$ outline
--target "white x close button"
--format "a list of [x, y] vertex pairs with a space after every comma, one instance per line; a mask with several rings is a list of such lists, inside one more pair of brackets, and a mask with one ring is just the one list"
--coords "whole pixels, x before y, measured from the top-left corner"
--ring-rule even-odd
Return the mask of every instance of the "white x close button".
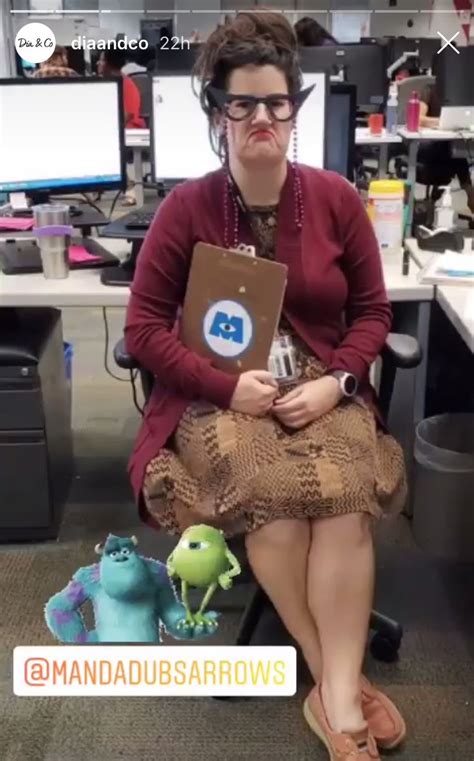
[[437, 51], [437, 54], [441, 53], [442, 51], [448, 47], [452, 48], [457, 54], [460, 54], [460, 51], [452, 44], [453, 40], [461, 33], [459, 31], [455, 34], [448, 40], [442, 33], [438, 31], [437, 33], [444, 42], [444, 43], [441, 48]]

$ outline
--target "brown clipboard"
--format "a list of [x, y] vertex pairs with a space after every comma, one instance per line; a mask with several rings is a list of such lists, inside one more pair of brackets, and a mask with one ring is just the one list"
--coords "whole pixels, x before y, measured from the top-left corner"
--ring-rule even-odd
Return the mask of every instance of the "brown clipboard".
[[209, 358], [215, 367], [231, 373], [239, 373], [254, 369], [268, 369], [269, 354], [281, 314], [287, 279], [287, 269], [286, 265], [237, 251], [199, 242], [194, 247], [185, 297], [180, 319], [180, 338], [184, 345], [201, 356]]

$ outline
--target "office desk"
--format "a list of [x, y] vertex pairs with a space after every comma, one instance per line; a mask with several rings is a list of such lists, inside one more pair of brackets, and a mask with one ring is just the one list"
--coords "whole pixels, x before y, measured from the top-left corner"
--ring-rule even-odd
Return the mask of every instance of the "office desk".
[[[0, 272], [0, 306], [13, 307], [50, 306], [60, 308], [67, 307], [126, 307], [129, 299], [129, 287], [104, 286], [100, 280], [100, 269], [72, 270], [68, 278], [60, 280], [46, 279], [42, 274], [20, 275], [5, 275]], [[385, 280], [389, 298], [393, 302], [430, 302], [433, 298], [433, 285], [419, 285], [415, 271], [404, 277], [401, 271], [401, 256], [386, 256], [383, 262]], [[130, 245], [125, 239], [113, 239], [97, 238], [102, 245], [120, 259], [124, 259], [130, 251]]]
[[[137, 206], [143, 206], [144, 201], [143, 182], [143, 151], [150, 149], [150, 130], [146, 129], [127, 129], [125, 139], [126, 147], [133, 149], [134, 165], [134, 175], [137, 185], [136, 190]], [[402, 143], [402, 137], [397, 134], [393, 135], [388, 133], [384, 129], [381, 135], [371, 135], [369, 129], [364, 127], [356, 127], [355, 145], [364, 145], [379, 146], [379, 173], [380, 177], [386, 177], [388, 164], [388, 146], [391, 144]]]
[[[415, 427], [425, 416], [425, 404], [430, 313], [434, 292], [433, 286], [419, 284], [415, 264], [408, 275], [402, 275], [402, 258], [401, 254], [383, 256], [383, 270], [388, 295], [392, 303], [395, 317], [394, 330], [417, 337], [423, 352], [423, 360], [417, 368], [398, 373], [392, 399], [389, 424], [393, 434], [400, 442], [405, 452], [407, 468], [411, 467]], [[100, 270], [71, 271], [69, 278], [62, 280], [46, 280], [42, 274], [9, 276], [0, 273], [0, 307], [11, 307], [18, 308], [36, 306], [63, 308], [94, 308], [101, 307], [125, 309], [128, 303], [130, 293], [128, 287], [114, 287], [103, 285], [100, 279]], [[131, 246], [124, 239], [99, 239], [107, 249], [121, 259], [127, 256]]]
[[131, 148], [133, 152], [134, 178], [136, 183], [135, 192], [138, 207], [142, 207], [144, 202], [143, 173], [143, 151], [148, 149], [150, 145], [150, 131], [147, 129], [127, 129], [125, 132], [125, 143], [127, 148]]
[[[0, 307], [16, 307], [47, 306], [60, 308], [69, 307], [125, 307], [128, 301], [129, 291], [128, 287], [122, 288], [102, 285], [100, 278], [100, 269], [71, 270], [68, 278], [55, 280], [44, 278], [43, 273], [23, 275], [5, 275], [0, 271]], [[110, 252], [122, 260], [126, 257], [130, 249], [130, 245], [124, 240], [97, 238], [100, 243]]]
[[387, 132], [385, 127], [380, 135], [375, 135], [371, 134], [369, 128], [365, 127], [356, 127], [355, 145], [368, 145], [379, 146], [379, 176], [383, 178], [387, 177], [388, 169], [388, 146], [392, 144], [402, 143], [402, 137], [397, 134], [391, 134]]
[[126, 129], [125, 139], [127, 148], [128, 146], [133, 148], [137, 147], [148, 148], [150, 144], [150, 130], [146, 128], [141, 129]]
[[408, 229], [411, 230], [412, 226], [413, 214], [415, 197], [416, 183], [417, 158], [420, 142], [470, 140], [474, 140], [474, 132], [468, 131], [449, 131], [437, 129], [423, 128], [416, 132], [411, 132], [405, 127], [401, 127], [398, 132], [402, 139], [408, 143], [408, 172], [407, 179], [410, 183], [409, 207], [408, 212]]
[[[393, 406], [393, 430], [407, 452], [411, 451], [414, 427], [424, 416], [427, 347], [429, 328], [430, 308], [435, 288], [429, 285], [419, 285], [414, 266], [408, 276], [403, 276], [401, 255], [383, 256], [383, 268], [388, 295], [397, 314], [394, 329], [417, 337], [423, 351], [423, 360], [417, 369], [404, 371], [397, 380]], [[46, 306], [60, 308], [79, 307], [88, 308], [99, 307], [126, 308], [129, 298], [129, 288], [105, 286], [100, 282], [100, 270], [71, 271], [66, 280], [46, 280], [42, 274], [7, 276], [0, 273], [0, 307], [17, 307]], [[130, 251], [130, 244], [122, 239], [100, 239], [104, 246], [121, 259]]]
[[[466, 344], [470, 351], [474, 353], [474, 287], [454, 285], [442, 285], [434, 287], [434, 298], [440, 305], [448, 318]], [[434, 254], [434, 252], [420, 250], [415, 239], [406, 240], [406, 245], [413, 261], [420, 269], [426, 265]]]

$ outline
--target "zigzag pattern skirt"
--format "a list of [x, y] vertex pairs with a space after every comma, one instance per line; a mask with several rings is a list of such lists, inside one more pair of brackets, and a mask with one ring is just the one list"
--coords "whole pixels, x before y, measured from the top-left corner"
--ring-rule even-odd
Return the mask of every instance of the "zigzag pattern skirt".
[[[206, 523], [221, 528], [228, 537], [253, 531], [265, 524], [281, 518], [318, 518], [353, 513], [368, 513], [377, 519], [386, 513], [398, 512], [403, 508], [407, 492], [403, 452], [395, 439], [379, 428], [372, 410], [361, 399], [343, 401], [334, 409], [300, 430], [287, 430], [272, 416], [258, 418], [217, 408], [204, 402], [192, 403], [184, 414], [170, 442], [147, 467], [143, 491], [146, 507], [155, 520], [169, 533], [181, 533], [189, 524]], [[326, 372], [323, 365], [307, 353], [299, 351], [298, 358], [300, 373], [299, 383], [320, 377]]]

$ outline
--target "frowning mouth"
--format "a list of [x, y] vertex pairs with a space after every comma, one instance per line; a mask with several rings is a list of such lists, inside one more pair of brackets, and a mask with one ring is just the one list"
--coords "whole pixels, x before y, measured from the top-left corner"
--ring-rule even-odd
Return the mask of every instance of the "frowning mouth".
[[271, 139], [273, 138], [273, 134], [270, 130], [266, 130], [262, 129], [260, 130], [256, 130], [251, 133], [250, 136], [251, 137], [258, 139]]

